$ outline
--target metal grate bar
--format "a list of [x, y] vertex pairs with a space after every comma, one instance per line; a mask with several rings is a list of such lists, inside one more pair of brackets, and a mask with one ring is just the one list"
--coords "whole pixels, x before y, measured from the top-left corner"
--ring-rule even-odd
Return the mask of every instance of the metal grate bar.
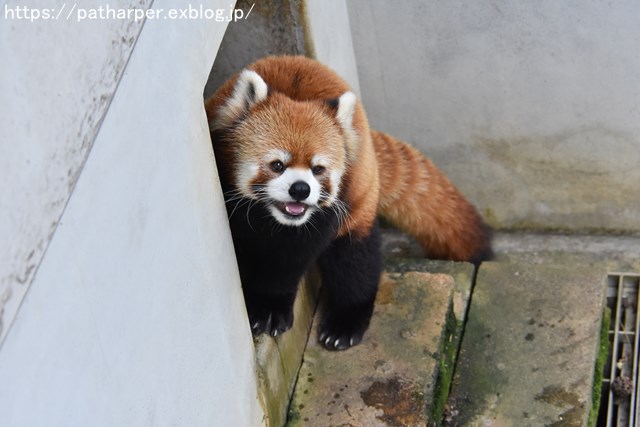
[[640, 374], [638, 364], [638, 357], [640, 346], [640, 317], [637, 310], [640, 305], [640, 275], [633, 273], [609, 273], [608, 278], [608, 305], [612, 311], [613, 319], [612, 328], [609, 332], [612, 341], [609, 378], [605, 378], [603, 382], [608, 384], [606, 426], [626, 427], [640, 425], [640, 398], [637, 391]]
[[640, 316], [637, 309], [640, 307], [640, 274], [625, 274], [623, 277], [623, 284], [628, 287], [634, 289], [636, 293], [635, 310], [636, 317], [635, 330], [636, 332], [633, 359], [634, 364], [633, 381], [634, 385], [632, 399], [632, 412], [630, 418], [633, 422], [633, 426], [639, 425], [640, 417], [640, 399], [638, 394], [638, 390], [640, 370], [640, 360], [639, 356], [640, 346]]
[[[618, 359], [619, 337], [618, 330], [620, 332], [622, 299], [623, 299], [622, 292], [623, 290], [618, 276], [609, 275], [609, 285], [611, 289], [614, 280], [615, 282], [615, 293], [616, 297], [615, 304], [615, 315], [613, 324], [614, 326], [613, 331], [614, 333], [612, 351], [612, 356], [611, 371], [609, 377], [610, 385], [616, 377], [617, 379], [617, 363]], [[610, 427], [614, 425], [614, 419], [615, 415], [614, 410], [613, 387], [609, 386], [609, 390], [607, 416], [607, 427]], [[615, 425], [619, 425], [617, 419]]]

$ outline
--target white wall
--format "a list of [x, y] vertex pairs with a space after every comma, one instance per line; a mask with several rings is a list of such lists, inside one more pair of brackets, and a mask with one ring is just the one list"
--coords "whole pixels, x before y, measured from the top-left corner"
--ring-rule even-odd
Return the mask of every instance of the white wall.
[[348, 4], [362, 94], [372, 127], [387, 131], [416, 145], [433, 158], [494, 225], [507, 228], [546, 228], [574, 230], [621, 230], [640, 231], [640, 48], [640, 3], [633, 0], [606, 2], [595, 0], [548, 0], [531, 2], [500, 0], [492, 2], [416, 0], [393, 2], [382, 0], [351, 0]]
[[360, 90], [355, 57], [353, 47], [347, 4], [347, 0], [307, 0], [305, 4], [310, 28], [309, 32], [312, 40], [314, 57], [330, 67], [349, 83], [355, 93], [360, 95]]
[[[13, 426], [56, 425], [259, 425], [263, 417], [257, 395], [253, 349], [202, 105], [202, 90], [226, 25], [204, 20], [147, 20], [143, 26], [114, 20], [80, 25], [71, 22], [29, 23], [12, 21], [0, 23], [2, 65], [0, 126], [3, 130], [2, 161], [2, 282], [5, 304], [5, 339], [0, 350], [0, 424]], [[168, 9], [175, 6], [171, 1], [156, 0], [152, 7]], [[208, 7], [229, 8], [229, 2], [219, 0]], [[122, 1], [110, 7], [130, 7], [139, 3]], [[19, 298], [31, 284], [21, 305]], [[11, 329], [6, 327], [17, 312]]]
[[[140, 30], [143, 22], [98, 20], [78, 23], [73, 20], [39, 21], [5, 19], [5, 8], [15, 9], [21, 2], [6, 2], [0, 13], [0, 51], [4, 60], [0, 70], [0, 118], [1, 140], [0, 172], [0, 191], [2, 203], [0, 210], [0, 324], [0, 344], [4, 338], [51, 239], [96, 135]], [[116, 1], [111, 6], [126, 7], [130, 4], [146, 7], [148, 1]], [[31, 4], [39, 10], [49, 6], [42, 2]]]

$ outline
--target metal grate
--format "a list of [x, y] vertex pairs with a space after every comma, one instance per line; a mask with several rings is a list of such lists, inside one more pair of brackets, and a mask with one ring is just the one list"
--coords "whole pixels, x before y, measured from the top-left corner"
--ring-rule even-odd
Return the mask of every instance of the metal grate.
[[[640, 274], [632, 273], [610, 273], [607, 278], [607, 305], [611, 311], [611, 325], [609, 329], [609, 335], [610, 349], [608, 362], [604, 369], [601, 409], [598, 426], [640, 426], [640, 398], [638, 394], [639, 370], [638, 364], [640, 317], [638, 313], [640, 290]], [[606, 424], [604, 412], [606, 407]]]

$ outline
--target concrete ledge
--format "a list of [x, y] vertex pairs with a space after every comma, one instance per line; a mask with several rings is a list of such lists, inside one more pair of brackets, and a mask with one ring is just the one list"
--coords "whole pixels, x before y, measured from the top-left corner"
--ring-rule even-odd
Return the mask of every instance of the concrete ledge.
[[449, 403], [447, 425], [484, 426], [520, 425], [585, 425], [591, 405], [594, 364], [597, 356], [601, 318], [605, 294], [604, 277], [615, 264], [602, 260], [603, 256], [557, 252], [534, 252], [503, 255], [496, 261], [481, 264]]
[[[432, 406], [431, 414], [435, 420], [442, 420], [444, 413], [454, 371], [459, 348], [464, 330], [466, 317], [471, 297], [475, 267], [469, 263], [427, 260], [423, 258], [391, 258], [386, 260], [386, 268], [391, 271], [404, 273], [409, 271], [445, 274], [451, 276], [454, 282], [451, 316], [446, 333], [447, 340], [438, 361], [439, 365], [438, 377], [436, 386], [437, 390]], [[401, 246], [407, 243], [406, 236], [398, 241]]]
[[404, 273], [413, 271], [417, 272], [436, 273], [445, 274], [451, 276], [454, 280], [453, 313], [457, 321], [461, 326], [464, 321], [471, 293], [471, 288], [474, 275], [474, 268], [473, 264], [462, 262], [439, 261], [411, 258], [391, 258], [386, 261], [385, 266], [387, 270], [400, 273]]
[[439, 368], [438, 364], [445, 339], [445, 330], [450, 319], [454, 280], [448, 275], [411, 272], [404, 274], [387, 274], [383, 277], [371, 326], [361, 344], [344, 352], [329, 352], [318, 344], [316, 338], [317, 320], [307, 347], [289, 413], [289, 426], [329, 425], [404, 426], [424, 426], [429, 418]]

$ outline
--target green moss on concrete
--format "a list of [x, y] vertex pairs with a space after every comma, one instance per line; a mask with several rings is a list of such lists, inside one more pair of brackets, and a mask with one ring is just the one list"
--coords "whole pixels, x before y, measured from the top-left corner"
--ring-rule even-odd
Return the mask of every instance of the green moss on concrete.
[[438, 369], [438, 374], [430, 411], [431, 425], [441, 425], [451, 386], [455, 367], [457, 354], [463, 327], [463, 322], [457, 321], [451, 308], [447, 316], [447, 321], [441, 347], [439, 354]]
[[500, 222], [494, 210], [490, 208], [485, 208], [483, 211], [483, 216], [485, 220], [485, 222], [491, 226], [492, 227], [497, 228], [500, 224]]
[[295, 407], [293, 406], [295, 405], [290, 405], [287, 416], [286, 423], [285, 425], [291, 425], [289, 424], [297, 425], [301, 422], [300, 415], [300, 409]]
[[636, 236], [640, 234], [637, 230], [612, 227], [613, 228], [603, 227], [596, 227], [584, 226], [580, 227], [560, 226], [553, 227], [541, 222], [524, 220], [504, 225], [497, 225], [489, 224], [495, 229], [503, 232], [514, 233], [534, 233], [564, 235], [569, 235], [579, 233], [580, 235], [601, 236]]
[[589, 415], [588, 422], [588, 427], [595, 427], [598, 419], [602, 394], [603, 371], [608, 358], [610, 344], [608, 336], [610, 327], [611, 317], [611, 310], [606, 306], [602, 317], [598, 357], [596, 361], [593, 384], [592, 399], [592, 403]]
[[501, 334], [497, 334], [483, 323], [478, 317], [471, 317], [465, 326], [464, 337], [462, 348], [457, 360], [451, 393], [448, 403], [459, 412], [451, 423], [446, 425], [458, 425], [462, 426], [471, 425], [474, 417], [486, 411], [492, 398], [503, 385], [508, 383], [508, 378], [493, 361], [486, 358], [482, 349], [488, 347], [494, 347], [500, 345], [497, 341], [502, 339]]

